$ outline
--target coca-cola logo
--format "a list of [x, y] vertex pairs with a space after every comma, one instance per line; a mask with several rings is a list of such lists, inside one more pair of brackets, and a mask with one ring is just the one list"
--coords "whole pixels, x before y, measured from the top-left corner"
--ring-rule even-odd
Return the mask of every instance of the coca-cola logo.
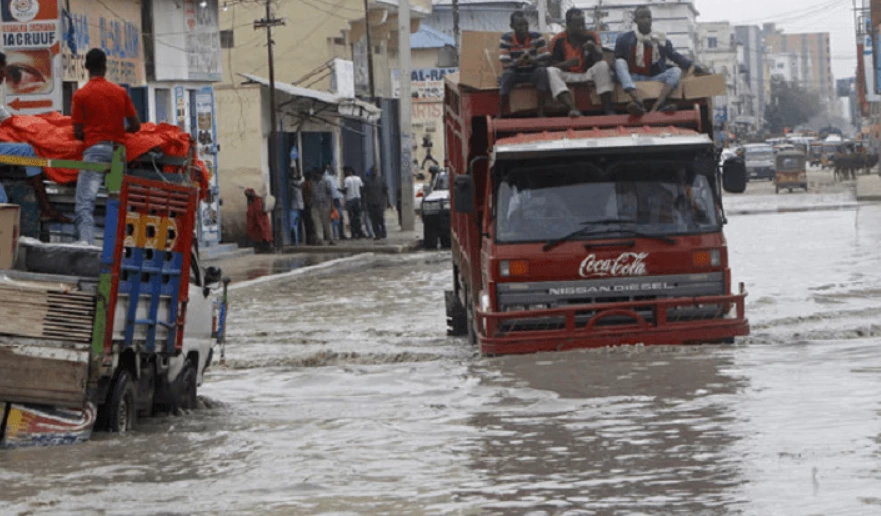
[[641, 253], [626, 252], [613, 259], [598, 259], [594, 253], [589, 255], [581, 262], [579, 273], [582, 278], [605, 277], [641, 276], [646, 274], [646, 268], [645, 261], [649, 254], [645, 252]]

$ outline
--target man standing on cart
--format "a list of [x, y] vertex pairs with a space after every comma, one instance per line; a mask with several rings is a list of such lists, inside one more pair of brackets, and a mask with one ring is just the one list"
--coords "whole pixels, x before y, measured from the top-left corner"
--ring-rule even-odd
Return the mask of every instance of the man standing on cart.
[[[72, 119], [75, 137], [84, 142], [83, 162], [111, 163], [115, 147], [125, 145], [126, 132], [135, 133], [140, 129], [140, 122], [131, 99], [125, 89], [104, 79], [106, 71], [106, 55], [101, 49], [91, 49], [86, 55], [85, 66], [89, 73], [90, 80], [84, 87], [75, 92], [72, 101]], [[94, 207], [98, 192], [104, 181], [105, 172], [82, 170], [78, 174], [75, 199], [75, 211], [78, 240], [94, 245]]]

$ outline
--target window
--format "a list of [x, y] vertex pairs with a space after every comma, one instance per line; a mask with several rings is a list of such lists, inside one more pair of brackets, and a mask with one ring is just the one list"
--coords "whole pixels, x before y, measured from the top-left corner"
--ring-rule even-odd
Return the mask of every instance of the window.
[[220, 36], [221, 48], [227, 49], [234, 48], [234, 30], [220, 30]]
[[172, 114], [172, 109], [171, 90], [166, 88], [155, 88], [155, 114], [156, 116], [155, 123], [164, 123], [174, 124], [174, 118]]
[[715, 37], [708, 37], [707, 44], [707, 48], [712, 49], [718, 48], [718, 39]]

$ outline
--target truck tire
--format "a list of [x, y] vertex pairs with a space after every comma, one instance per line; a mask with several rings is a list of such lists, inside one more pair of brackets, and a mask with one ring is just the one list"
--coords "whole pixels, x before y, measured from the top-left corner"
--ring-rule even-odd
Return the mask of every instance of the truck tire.
[[179, 399], [178, 406], [183, 409], [192, 410], [197, 408], [197, 368], [192, 359], [188, 358], [179, 376]]
[[107, 416], [107, 430], [111, 432], [125, 433], [133, 429], [136, 418], [136, 409], [135, 388], [128, 370], [123, 369], [118, 374], [116, 380], [113, 385], [107, 405], [105, 408]]
[[447, 336], [462, 336], [467, 335], [468, 330], [467, 315], [465, 310], [454, 291], [445, 291], [446, 314], [447, 326]]
[[424, 228], [424, 239], [423, 244], [425, 249], [430, 250], [436, 250], [438, 241], [438, 236], [436, 231], [432, 224], [425, 224], [423, 230]]

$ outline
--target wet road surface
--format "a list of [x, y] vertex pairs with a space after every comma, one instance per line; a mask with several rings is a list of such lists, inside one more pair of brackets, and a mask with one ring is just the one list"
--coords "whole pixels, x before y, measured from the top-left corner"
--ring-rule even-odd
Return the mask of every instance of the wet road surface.
[[[0, 508], [2, 513], [149, 514], [567, 514], [881, 514], [881, 245], [881, 206], [861, 206], [827, 211], [745, 214], [766, 202], [757, 195], [733, 199], [728, 208], [743, 210], [726, 227], [734, 280], [746, 282], [752, 335], [732, 345], [681, 347], [632, 347], [485, 359], [462, 339], [445, 337], [442, 290], [450, 283], [449, 253], [364, 257], [311, 273], [237, 289], [233, 294], [226, 366], [214, 368], [200, 392], [212, 406], [184, 416], [144, 420], [138, 431], [126, 436], [99, 434], [88, 444], [63, 448], [8, 451], [0, 454]], [[793, 203], [809, 205], [818, 198], [792, 195]]]

